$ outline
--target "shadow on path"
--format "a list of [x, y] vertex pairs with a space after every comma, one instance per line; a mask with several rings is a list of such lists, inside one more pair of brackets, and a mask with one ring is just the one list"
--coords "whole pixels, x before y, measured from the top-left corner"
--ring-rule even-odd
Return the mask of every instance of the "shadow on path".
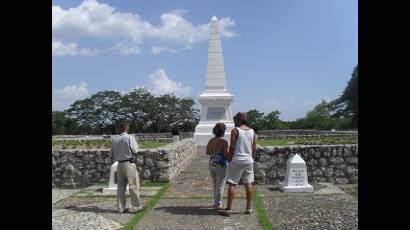
[[216, 210], [215, 211], [212, 207], [202, 206], [167, 206], [163, 207], [159, 207], [154, 209], [157, 210], [163, 210], [166, 212], [173, 213], [171, 214], [190, 215], [219, 215]]
[[269, 187], [268, 190], [271, 191], [275, 192], [279, 192], [283, 193], [282, 189], [281, 191], [279, 187]]

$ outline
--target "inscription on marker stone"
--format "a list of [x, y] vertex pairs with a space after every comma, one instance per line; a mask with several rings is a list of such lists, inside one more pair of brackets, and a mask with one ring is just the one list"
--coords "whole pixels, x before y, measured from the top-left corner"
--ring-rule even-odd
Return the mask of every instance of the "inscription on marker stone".
[[290, 180], [291, 178], [291, 185], [289, 186], [303, 186], [304, 184], [304, 169], [300, 168], [295, 168], [291, 170], [291, 175]]

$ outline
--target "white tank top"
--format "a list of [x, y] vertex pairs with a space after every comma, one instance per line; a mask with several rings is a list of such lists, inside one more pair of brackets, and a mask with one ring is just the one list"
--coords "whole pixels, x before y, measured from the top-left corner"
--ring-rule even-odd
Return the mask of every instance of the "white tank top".
[[240, 128], [236, 128], [238, 132], [238, 138], [236, 142], [234, 154], [232, 160], [233, 161], [240, 163], [252, 163], [254, 162], [252, 156], [252, 147], [254, 136], [254, 129], [244, 130]]

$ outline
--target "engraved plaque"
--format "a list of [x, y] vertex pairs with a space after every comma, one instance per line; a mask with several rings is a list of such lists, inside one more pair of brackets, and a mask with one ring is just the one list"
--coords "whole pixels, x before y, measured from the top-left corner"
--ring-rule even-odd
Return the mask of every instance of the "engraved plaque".
[[303, 171], [306, 169], [300, 168], [295, 168], [291, 169], [290, 177], [290, 181], [289, 185], [292, 186], [304, 186], [305, 180], [306, 179], [304, 175], [305, 172]]
[[207, 121], [208, 120], [221, 120], [225, 119], [226, 115], [225, 112], [225, 108], [223, 107], [210, 107], [212, 108], [208, 108], [206, 116]]

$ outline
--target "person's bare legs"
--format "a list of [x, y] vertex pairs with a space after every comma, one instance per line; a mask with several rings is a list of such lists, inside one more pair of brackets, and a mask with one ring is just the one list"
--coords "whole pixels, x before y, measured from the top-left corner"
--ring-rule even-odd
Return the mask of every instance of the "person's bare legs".
[[227, 210], [231, 209], [233, 198], [234, 200], [235, 192], [235, 185], [228, 182], [229, 186], [228, 189], [228, 193], [227, 208], [225, 209], [229, 209]]
[[246, 195], [247, 205], [247, 209], [251, 209], [252, 207], [252, 183], [249, 183], [245, 184]]

